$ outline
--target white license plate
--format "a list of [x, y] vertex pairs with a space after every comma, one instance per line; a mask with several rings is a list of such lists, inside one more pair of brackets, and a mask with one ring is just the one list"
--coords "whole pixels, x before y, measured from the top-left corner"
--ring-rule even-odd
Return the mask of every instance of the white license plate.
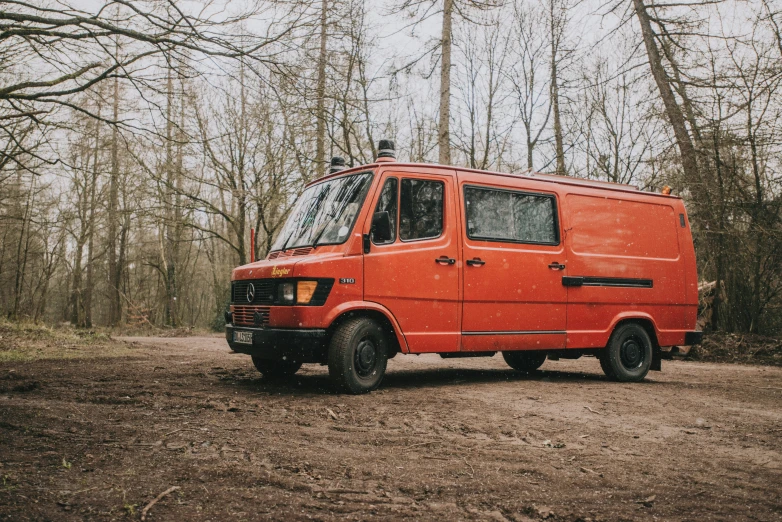
[[248, 344], [252, 344], [253, 340], [253, 336], [252, 332], [246, 331], [233, 331], [233, 339], [235, 343]]

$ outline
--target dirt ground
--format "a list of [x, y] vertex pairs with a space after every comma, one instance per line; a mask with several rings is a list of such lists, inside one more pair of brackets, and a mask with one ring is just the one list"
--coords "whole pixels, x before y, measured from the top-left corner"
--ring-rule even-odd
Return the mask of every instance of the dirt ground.
[[330, 390], [325, 367], [306, 365], [289, 384], [273, 384], [260, 377], [247, 356], [231, 354], [220, 337], [126, 338], [124, 348], [110, 357], [0, 361], [0, 520], [140, 520], [145, 507], [168, 488], [177, 487], [147, 511], [145, 520], [397, 520], [782, 520], [782, 368], [664, 361], [662, 373], [652, 372], [643, 384], [624, 384], [606, 381], [595, 358], [548, 362], [533, 376], [516, 375], [499, 357], [443, 360], [436, 356], [397, 356], [379, 391], [363, 396], [337, 395]]

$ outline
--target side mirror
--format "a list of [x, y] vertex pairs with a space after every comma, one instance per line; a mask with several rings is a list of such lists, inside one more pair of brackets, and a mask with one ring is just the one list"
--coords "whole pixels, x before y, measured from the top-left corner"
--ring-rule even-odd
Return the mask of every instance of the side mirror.
[[371, 229], [372, 240], [377, 243], [385, 243], [391, 241], [393, 238], [393, 231], [391, 223], [390, 216], [388, 211], [380, 211], [373, 214]]

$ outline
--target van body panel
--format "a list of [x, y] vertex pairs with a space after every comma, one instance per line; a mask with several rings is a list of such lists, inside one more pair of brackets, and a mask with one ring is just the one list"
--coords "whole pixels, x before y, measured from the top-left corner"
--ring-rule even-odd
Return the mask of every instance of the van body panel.
[[678, 235], [679, 219], [674, 207], [675, 201], [644, 197], [643, 193], [631, 198], [592, 189], [581, 189], [577, 193], [569, 192], [564, 199], [565, 243], [567, 250], [568, 277], [577, 284], [568, 285], [568, 303], [567, 324], [569, 348], [583, 348], [604, 347], [616, 323], [625, 318], [649, 318], [655, 326], [660, 343], [682, 336], [687, 328], [683, 307], [686, 303], [685, 262]]
[[697, 267], [693, 239], [688, 216], [685, 208], [683, 202], [680, 200], [675, 203], [675, 211], [679, 214], [680, 224], [678, 231], [680, 250], [684, 259], [685, 291], [685, 323], [689, 325], [697, 324], [697, 318], [699, 298], [698, 287]]
[[[486, 175], [458, 172], [461, 219], [463, 223], [461, 231], [463, 264], [462, 349], [466, 351], [484, 351], [565, 348], [567, 289], [561, 283], [561, 277], [567, 272], [548, 268], [551, 263], [565, 264], [565, 250], [561, 240], [560, 215], [556, 220], [558, 244], [552, 245], [525, 243], [499, 239], [483, 240], [470, 238], [467, 229], [465, 188], [501, 189], [500, 194], [526, 194], [552, 196], [556, 202], [557, 192], [548, 184], [507, 179], [498, 180]], [[479, 259], [483, 264], [468, 264]], [[557, 213], [561, 205], [556, 204]]]
[[[437, 181], [444, 183], [442, 234], [435, 238], [404, 241], [398, 238], [391, 244], [371, 245], [370, 252], [364, 255], [364, 300], [384, 306], [397, 319], [411, 353], [440, 352], [453, 352], [459, 350], [461, 305], [460, 300], [458, 221], [455, 193], [456, 177], [453, 170], [428, 168], [410, 169], [396, 169], [392, 167], [383, 170], [377, 185], [381, 188], [387, 178], [396, 177], [402, 185], [404, 179]], [[364, 234], [370, 234], [372, 216], [379, 193], [375, 190], [375, 195], [370, 201], [370, 210], [363, 225]], [[451, 264], [436, 262], [438, 258], [454, 260]]]
[[520, 333], [506, 332], [488, 332], [484, 333], [462, 332], [462, 350], [466, 352], [473, 352], [486, 351], [490, 352], [524, 350], [540, 350], [564, 348], [566, 336], [564, 332], [555, 332], [551, 333], [539, 331], [518, 332]]

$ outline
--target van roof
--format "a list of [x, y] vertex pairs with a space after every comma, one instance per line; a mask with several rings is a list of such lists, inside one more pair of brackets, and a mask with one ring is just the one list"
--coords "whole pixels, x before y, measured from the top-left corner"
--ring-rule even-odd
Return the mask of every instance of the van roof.
[[309, 185], [328, 179], [355, 172], [382, 167], [415, 167], [438, 168], [503, 177], [518, 178], [575, 186], [579, 186], [614, 191], [625, 192], [669, 198], [680, 199], [677, 195], [666, 195], [656, 192], [641, 190], [634, 185], [578, 178], [568, 176], [535, 172], [529, 170], [519, 173], [506, 173], [427, 163], [399, 162], [384, 162], [367, 164], [349, 168], [317, 179], [309, 183]]

